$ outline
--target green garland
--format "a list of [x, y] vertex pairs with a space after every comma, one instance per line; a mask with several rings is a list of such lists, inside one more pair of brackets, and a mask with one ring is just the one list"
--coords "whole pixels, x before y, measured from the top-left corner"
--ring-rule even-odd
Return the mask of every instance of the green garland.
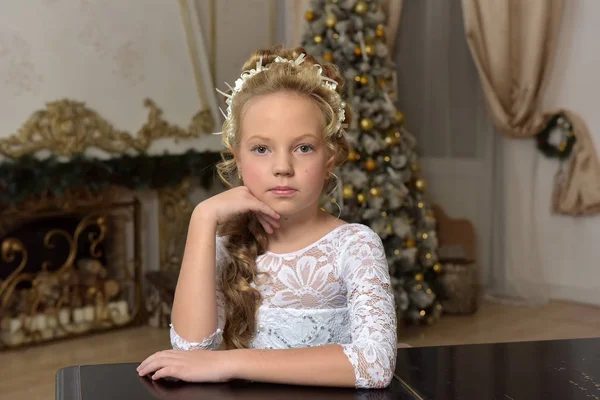
[[69, 189], [88, 187], [95, 193], [99, 193], [113, 185], [122, 186], [133, 190], [158, 189], [177, 185], [186, 178], [196, 178], [202, 187], [210, 188], [217, 178], [215, 164], [222, 158], [218, 152], [199, 152], [191, 150], [181, 155], [150, 155], [144, 154], [123, 156], [104, 160], [83, 155], [77, 155], [65, 162], [53, 157], [38, 159], [32, 156], [26, 156], [0, 163], [0, 205], [14, 205], [50, 189], [54, 195], [59, 196]]
[[568, 158], [576, 141], [576, 137], [573, 131], [572, 125], [562, 113], [560, 113], [553, 116], [543, 130], [536, 135], [537, 148], [547, 157], [563, 159]]

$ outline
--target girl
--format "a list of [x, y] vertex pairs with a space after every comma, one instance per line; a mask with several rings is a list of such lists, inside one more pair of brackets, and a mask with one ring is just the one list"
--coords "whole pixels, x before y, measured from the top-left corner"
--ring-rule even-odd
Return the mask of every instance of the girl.
[[192, 215], [172, 311], [171, 342], [174, 350], [161, 351], [145, 359], [138, 368], [139, 375], [153, 374], [152, 378], [169, 377], [198, 382], [213, 382], [240, 379], [286, 384], [383, 388], [392, 381], [396, 360], [396, 316], [385, 252], [379, 236], [366, 226], [344, 222], [320, 209], [319, 198], [332, 184], [333, 172], [346, 158], [349, 150], [341, 123], [349, 124], [349, 118], [340, 95], [343, 79], [334, 65], [320, 65], [302, 49], [288, 50], [277, 48], [256, 52], [244, 66], [244, 71], [227, 96], [228, 111], [223, 126], [223, 141], [227, 151], [218, 167], [219, 175], [232, 188], [198, 204]]

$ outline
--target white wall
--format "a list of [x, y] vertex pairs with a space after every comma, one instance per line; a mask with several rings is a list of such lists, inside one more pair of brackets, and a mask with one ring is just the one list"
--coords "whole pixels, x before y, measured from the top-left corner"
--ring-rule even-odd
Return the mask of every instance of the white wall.
[[[539, 201], [537, 215], [544, 267], [547, 274], [546, 279], [552, 290], [552, 297], [592, 303], [600, 305], [600, 247], [598, 243], [600, 236], [600, 216], [576, 218], [549, 214], [554, 174], [558, 165], [557, 160], [549, 160], [540, 155], [536, 183], [536, 196]], [[600, 27], [597, 16], [600, 15], [600, 2], [593, 0], [570, 0], [565, 3], [565, 12], [562, 23], [555, 65], [552, 75], [552, 81], [545, 94], [543, 102], [544, 110], [557, 107], [569, 108], [581, 115], [587, 123], [598, 152], [600, 144], [600, 112], [598, 112], [600, 87], [600, 52], [598, 52], [598, 38], [600, 34]]]
[[[0, 14], [0, 120], [0, 138], [14, 135], [32, 113], [45, 107], [47, 102], [66, 98], [84, 102], [118, 129], [135, 133], [147, 121], [147, 110], [143, 105], [144, 98], [151, 98], [164, 112], [164, 119], [185, 128], [201, 105], [195, 81], [178, 2], [158, 0], [29, 0], [12, 2], [4, 5]], [[142, 193], [143, 217], [144, 266], [149, 270], [158, 269], [158, 202], [156, 193]], [[150, 149], [150, 153], [177, 153], [191, 148], [216, 150], [221, 148], [219, 136], [207, 135], [195, 140], [186, 140], [177, 144], [171, 140], [160, 140]]]
[[[143, 105], [143, 98], [150, 97], [164, 111], [166, 120], [186, 128], [193, 115], [201, 108], [177, 1], [151, 0], [29, 0], [10, 2], [2, 7], [0, 17], [0, 137], [5, 137], [15, 133], [33, 112], [44, 107], [46, 102], [66, 98], [85, 102], [119, 129], [136, 132], [146, 120], [147, 110]], [[216, 136], [205, 136], [198, 141], [185, 143], [186, 147], [220, 149], [220, 139]], [[162, 143], [152, 152], [160, 152], [164, 149], [175, 149], [174, 143]]]

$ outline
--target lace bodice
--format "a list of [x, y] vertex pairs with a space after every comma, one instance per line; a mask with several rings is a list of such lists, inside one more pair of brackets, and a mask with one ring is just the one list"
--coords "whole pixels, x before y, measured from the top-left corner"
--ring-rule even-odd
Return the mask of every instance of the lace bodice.
[[[393, 295], [384, 248], [378, 235], [366, 226], [358, 224], [345, 224], [335, 229], [313, 244], [295, 252], [283, 254], [267, 252], [257, 258], [257, 269], [262, 273], [255, 285], [262, 295], [262, 303], [258, 310], [256, 333], [251, 343], [251, 348], [292, 348], [318, 346], [335, 343], [341, 345], [355, 372], [357, 387], [364, 388], [384, 387], [391, 381], [395, 367], [396, 353], [396, 318]], [[220, 271], [217, 271], [218, 331], [200, 343], [190, 343], [177, 334], [175, 327], [171, 326], [171, 341], [173, 348], [180, 350], [202, 349], [213, 350], [220, 346], [225, 319], [223, 295], [220, 291]], [[225, 251], [223, 238], [217, 238], [217, 270], [228, 266], [228, 257]]]

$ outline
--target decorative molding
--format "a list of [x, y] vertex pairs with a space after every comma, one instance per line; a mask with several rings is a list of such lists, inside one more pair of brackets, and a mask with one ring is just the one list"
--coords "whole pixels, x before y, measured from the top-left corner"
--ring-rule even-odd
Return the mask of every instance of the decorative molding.
[[187, 233], [187, 229], [194, 206], [190, 199], [190, 193], [193, 186], [189, 180], [186, 180], [176, 187], [160, 189], [158, 192], [159, 200], [159, 229], [160, 251], [160, 270], [179, 270], [181, 264], [185, 246]]
[[[17, 132], [7, 138], [0, 139], [0, 154], [14, 160], [24, 156], [33, 156], [40, 151], [47, 151], [52, 156], [72, 158], [83, 153], [88, 149], [96, 148], [115, 155], [128, 155], [132, 153], [145, 153], [155, 140], [166, 138], [176, 140], [197, 138], [204, 133], [213, 133], [214, 122], [210, 110], [204, 109], [195, 114], [187, 129], [170, 124], [163, 118], [163, 113], [152, 100], [146, 98], [144, 105], [149, 108], [147, 120], [135, 135], [117, 129], [95, 111], [82, 102], [67, 99], [63, 99], [47, 103], [46, 108], [33, 113]], [[187, 235], [187, 226], [194, 207], [189, 196], [191, 191], [196, 185], [196, 178], [185, 179], [176, 186], [158, 189], [159, 203], [158, 215], [160, 269], [179, 269]], [[3, 215], [31, 216], [48, 208], [65, 211], [75, 204], [100, 205], [113, 201], [122, 194], [118, 187], [112, 187], [101, 195], [84, 188], [70, 190], [62, 196], [57, 197], [50, 190], [16, 205], [1, 210]], [[0, 224], [0, 233], [10, 228], [10, 224]]]
[[163, 112], [151, 99], [145, 99], [144, 106], [149, 108], [148, 119], [135, 136], [125, 131], [118, 130], [95, 111], [82, 102], [67, 99], [63, 99], [47, 103], [46, 108], [33, 113], [17, 132], [8, 138], [0, 139], [0, 154], [10, 158], [17, 158], [27, 155], [32, 155], [44, 149], [55, 155], [68, 157], [83, 153], [89, 148], [97, 148], [111, 154], [124, 154], [132, 151], [141, 153], [146, 151], [155, 140], [164, 138], [179, 139], [189, 139], [199, 137], [201, 133], [209, 133], [213, 132], [214, 122], [210, 110], [205, 109], [198, 112], [192, 119], [187, 130], [168, 123], [163, 119]]

